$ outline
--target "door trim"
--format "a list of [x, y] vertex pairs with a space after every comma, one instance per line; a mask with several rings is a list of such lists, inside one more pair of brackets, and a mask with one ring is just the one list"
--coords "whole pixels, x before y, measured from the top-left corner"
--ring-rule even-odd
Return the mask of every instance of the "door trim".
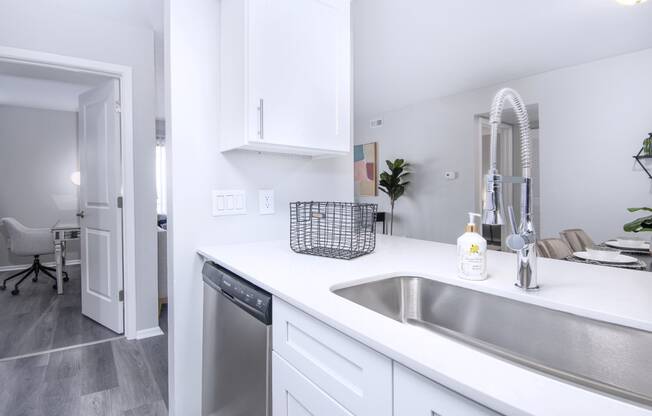
[[125, 335], [127, 339], [136, 339], [138, 335], [136, 324], [137, 318], [135, 266], [136, 262], [135, 231], [134, 177], [133, 132], [133, 80], [132, 67], [98, 61], [31, 50], [0, 46], [0, 61], [6, 61], [61, 69], [70, 71], [90, 73], [107, 76], [119, 79], [121, 103], [121, 158], [123, 207], [122, 212], [123, 228], [122, 232], [123, 246], [123, 276], [125, 299], [124, 303]]

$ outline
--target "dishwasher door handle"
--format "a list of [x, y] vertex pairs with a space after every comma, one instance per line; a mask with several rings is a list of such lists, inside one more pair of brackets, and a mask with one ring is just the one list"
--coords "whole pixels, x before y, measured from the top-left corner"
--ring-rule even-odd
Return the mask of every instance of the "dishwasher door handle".
[[220, 291], [227, 299], [231, 301], [237, 306], [242, 309], [253, 317], [262, 322], [265, 322], [265, 314], [261, 311], [237, 298], [233, 296], [233, 295], [222, 289]]

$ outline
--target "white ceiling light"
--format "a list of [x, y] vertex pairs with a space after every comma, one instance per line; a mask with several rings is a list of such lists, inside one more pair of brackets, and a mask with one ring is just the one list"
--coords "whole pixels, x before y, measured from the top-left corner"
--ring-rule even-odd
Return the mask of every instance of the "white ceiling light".
[[635, 5], [646, 2], [648, 0], [615, 0], [619, 3], [623, 5], [627, 5], [630, 6]]

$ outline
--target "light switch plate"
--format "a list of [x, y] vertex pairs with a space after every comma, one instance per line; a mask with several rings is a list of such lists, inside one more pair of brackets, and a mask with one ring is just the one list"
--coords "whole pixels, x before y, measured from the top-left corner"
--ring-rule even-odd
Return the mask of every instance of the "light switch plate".
[[274, 201], [274, 190], [259, 190], [259, 214], [264, 215], [275, 214]]
[[244, 215], [247, 213], [246, 208], [246, 192], [243, 190], [212, 190], [212, 212], [213, 216], [234, 215]]

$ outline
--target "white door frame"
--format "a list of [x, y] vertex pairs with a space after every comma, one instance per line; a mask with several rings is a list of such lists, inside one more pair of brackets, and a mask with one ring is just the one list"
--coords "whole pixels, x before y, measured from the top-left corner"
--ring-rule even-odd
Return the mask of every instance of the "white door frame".
[[136, 289], [135, 266], [136, 262], [135, 233], [134, 175], [133, 134], [133, 100], [132, 67], [45, 52], [0, 46], [0, 61], [6, 61], [61, 69], [70, 71], [91, 73], [119, 79], [121, 103], [121, 131], [122, 185], [123, 207], [122, 211], [123, 227], [122, 235], [123, 241], [123, 264], [125, 335], [127, 339], [137, 339], [136, 316]]

